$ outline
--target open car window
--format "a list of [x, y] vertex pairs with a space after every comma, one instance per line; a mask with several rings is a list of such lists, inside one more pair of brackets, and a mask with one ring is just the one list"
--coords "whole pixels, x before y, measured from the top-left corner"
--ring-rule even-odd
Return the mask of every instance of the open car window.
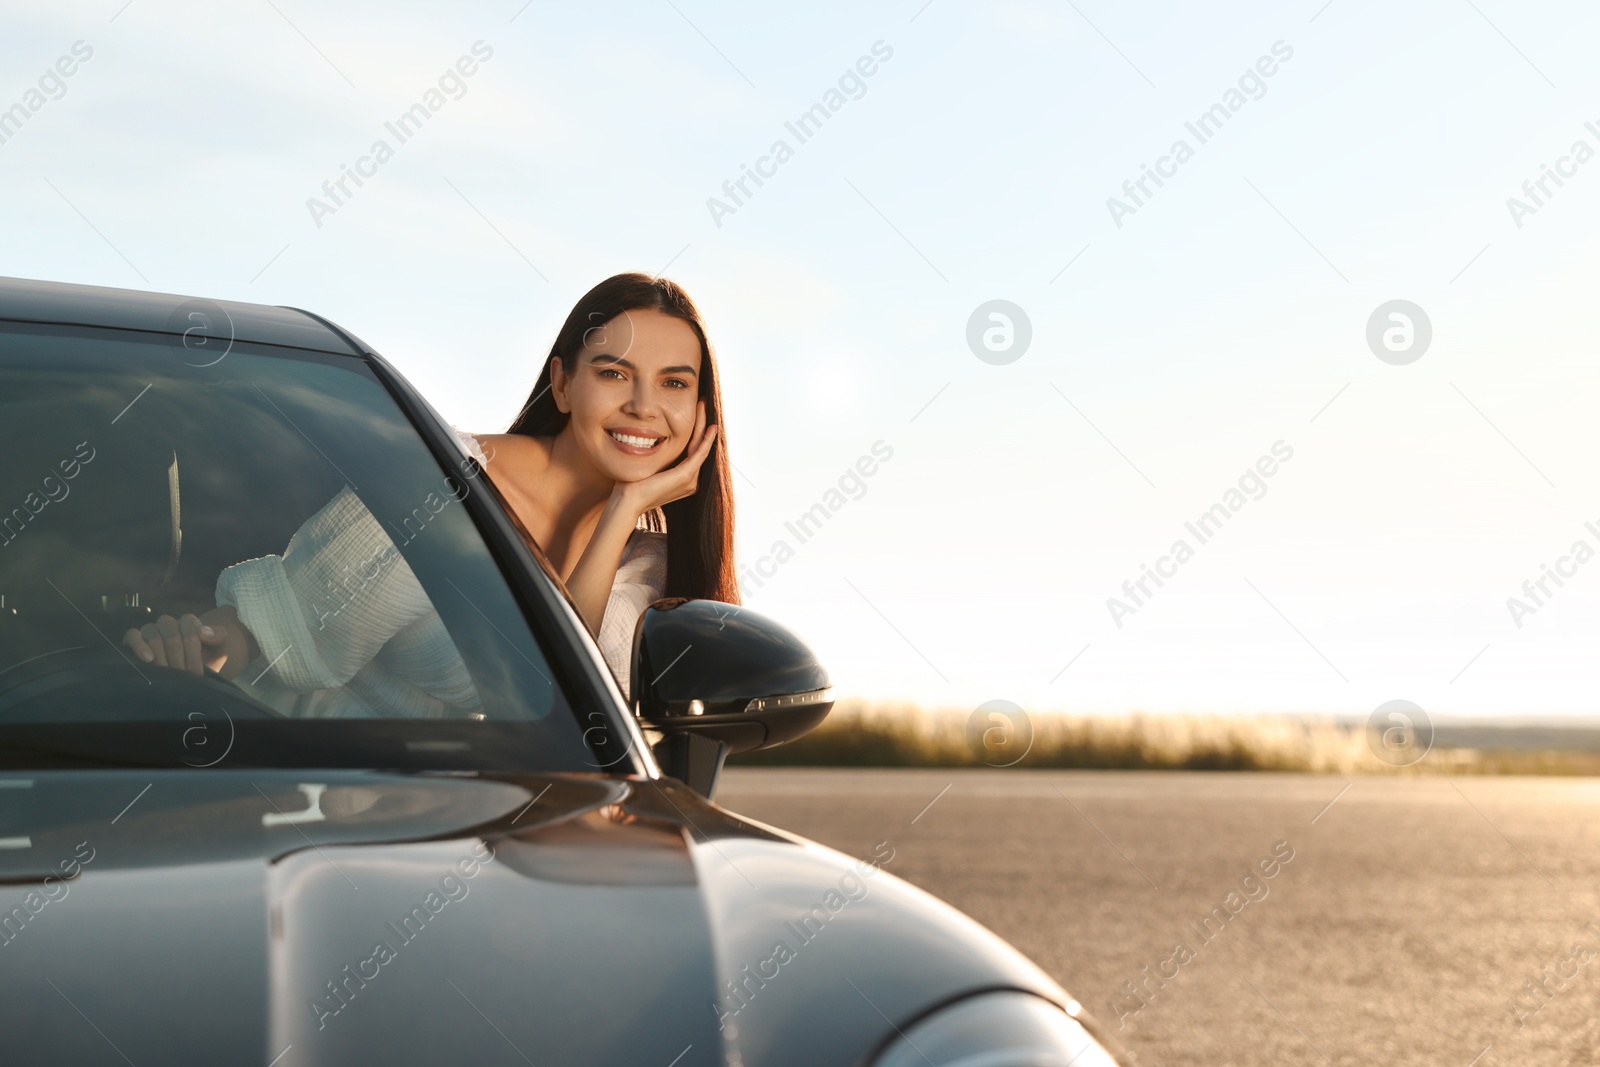
[[[179, 338], [117, 330], [0, 323], [0, 432], [7, 460], [0, 470], [0, 749], [51, 751], [143, 751], [159, 737], [177, 737], [173, 761], [194, 764], [198, 725], [214, 754], [235, 737], [227, 763], [595, 769], [583, 735], [524, 616], [460, 500], [470, 474], [441, 468], [382, 385], [360, 359], [234, 341], [225, 351], [187, 349]], [[165, 615], [200, 614], [231, 602], [261, 651], [232, 682], [144, 664], [122, 647], [123, 632]]]

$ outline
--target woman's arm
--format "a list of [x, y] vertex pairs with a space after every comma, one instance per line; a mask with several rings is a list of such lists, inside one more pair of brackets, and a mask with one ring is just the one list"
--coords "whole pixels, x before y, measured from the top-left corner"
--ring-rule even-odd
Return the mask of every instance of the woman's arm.
[[296, 530], [282, 556], [270, 555], [237, 563], [221, 571], [216, 584], [217, 607], [200, 615], [164, 616], [124, 634], [123, 644], [143, 662], [203, 674], [207, 666], [231, 681], [255, 658], [267, 654], [279, 683], [292, 690], [306, 692], [345, 685], [394, 634], [432, 613], [432, 604], [380, 523], [347, 487]]
[[[637, 502], [613, 491], [581, 558], [566, 585], [585, 623], [594, 634], [598, 635], [612, 587], [629, 539], [646, 509], [636, 511]], [[499, 447], [525, 444], [527, 440], [519, 435], [493, 434], [472, 434], [456, 429], [456, 434], [466, 448], [486, 469]]]
[[635, 504], [622, 500], [622, 495], [615, 490], [603, 511], [596, 529], [566, 584], [580, 615], [593, 635], [598, 635], [620, 562], [628, 541], [646, 509], [635, 511]]
[[215, 594], [220, 607], [236, 604], [238, 615], [259, 645], [258, 654], [271, 660], [273, 678], [289, 691], [306, 692], [343, 686], [399, 631], [433, 612], [432, 604], [389, 535], [348, 486], [296, 530], [283, 554], [243, 561], [224, 569], [218, 576]]

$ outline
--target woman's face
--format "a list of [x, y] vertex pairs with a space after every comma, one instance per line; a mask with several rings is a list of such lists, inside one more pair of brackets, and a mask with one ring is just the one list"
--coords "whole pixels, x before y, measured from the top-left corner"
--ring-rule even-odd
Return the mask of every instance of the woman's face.
[[627, 311], [589, 331], [570, 375], [557, 359], [552, 366], [552, 395], [559, 410], [571, 415], [567, 431], [596, 468], [614, 481], [637, 481], [665, 469], [686, 451], [695, 428], [701, 368], [700, 342], [692, 326], [680, 319], [650, 309]]

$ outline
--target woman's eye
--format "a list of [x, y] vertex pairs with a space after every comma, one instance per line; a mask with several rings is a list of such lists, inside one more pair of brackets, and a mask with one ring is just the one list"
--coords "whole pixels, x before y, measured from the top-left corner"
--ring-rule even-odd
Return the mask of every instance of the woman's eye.
[[615, 380], [622, 380], [623, 376], [620, 372], [613, 368], [600, 368], [598, 372], [599, 376], [603, 378], [609, 377]]
[[688, 384], [682, 379], [673, 378], [666, 380], [665, 384], [668, 388], [679, 389], [683, 389], [688, 388]]

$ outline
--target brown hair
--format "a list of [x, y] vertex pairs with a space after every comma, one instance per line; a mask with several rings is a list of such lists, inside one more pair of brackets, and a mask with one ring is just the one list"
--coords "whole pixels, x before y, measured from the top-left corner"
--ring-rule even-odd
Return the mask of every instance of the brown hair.
[[706, 408], [706, 424], [718, 426], [718, 437], [707, 460], [700, 468], [696, 493], [671, 503], [647, 517], [648, 528], [659, 532], [664, 525], [668, 549], [665, 596], [740, 602], [734, 563], [732, 484], [715, 362], [700, 314], [691, 299], [675, 282], [639, 273], [622, 273], [606, 279], [587, 292], [572, 309], [558, 333], [528, 401], [507, 432], [541, 437], [558, 435], [570, 419], [557, 408], [551, 391], [552, 363], [559, 358], [567, 374], [572, 374], [589, 331], [630, 310], [654, 310], [686, 322], [699, 338], [702, 360], [697, 391]]

